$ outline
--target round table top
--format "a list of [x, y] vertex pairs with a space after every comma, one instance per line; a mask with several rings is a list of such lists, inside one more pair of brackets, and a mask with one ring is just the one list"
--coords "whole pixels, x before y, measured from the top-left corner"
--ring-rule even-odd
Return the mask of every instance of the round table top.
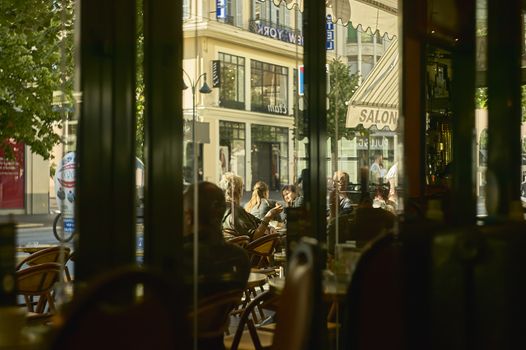
[[56, 246], [58, 245], [44, 244], [40, 244], [38, 245], [18, 246], [16, 247], [16, 251], [18, 252], [22, 252], [32, 254], [41, 250], [52, 247]]
[[252, 288], [266, 283], [267, 281], [267, 277], [266, 275], [262, 273], [250, 272], [249, 277], [247, 283], [247, 288]]
[[[328, 280], [324, 279], [323, 284], [323, 294], [325, 298], [341, 298], [345, 296], [349, 285], [349, 281]], [[285, 284], [285, 277], [276, 277], [268, 280], [269, 289], [278, 294], [279, 294], [283, 291]]]

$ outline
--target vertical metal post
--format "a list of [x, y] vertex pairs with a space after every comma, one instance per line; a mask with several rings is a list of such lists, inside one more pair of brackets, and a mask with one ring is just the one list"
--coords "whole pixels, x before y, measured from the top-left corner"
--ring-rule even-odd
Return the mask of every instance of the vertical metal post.
[[401, 63], [401, 85], [400, 108], [401, 118], [399, 118], [398, 128], [403, 135], [404, 153], [403, 157], [404, 191], [404, 207], [407, 211], [410, 207], [409, 200], [422, 200], [424, 195], [425, 179], [424, 171], [425, 167], [425, 143], [424, 139], [425, 131], [425, 76], [426, 72], [425, 61], [425, 51], [426, 15], [427, 11], [426, 1], [412, 0], [403, 0], [400, 12], [402, 18]]
[[452, 50], [452, 67], [453, 75], [451, 85], [452, 119], [453, 179], [451, 195], [451, 213], [453, 222], [457, 224], [474, 224], [476, 217], [475, 191], [476, 185], [474, 174], [474, 167], [473, 150], [475, 146], [474, 139], [475, 115], [475, 72], [476, 68], [475, 55], [475, 18], [476, 0], [464, 0], [459, 6], [458, 13], [462, 15], [456, 46]]
[[[305, 189], [305, 198], [308, 217], [303, 219], [308, 221], [309, 232], [320, 242], [326, 242], [326, 159], [327, 155], [326, 146], [327, 129], [326, 100], [326, 10], [324, 1], [314, 0], [305, 0], [305, 7], [303, 28], [306, 40], [304, 45], [306, 110], [308, 127], [308, 159], [309, 179], [304, 179]], [[326, 323], [324, 310], [321, 299], [321, 270], [316, 272], [320, 278], [316, 279], [314, 295], [316, 307], [313, 308], [312, 327], [311, 336], [309, 340], [309, 349], [321, 349], [327, 347]], [[326, 260], [322, 253], [321, 261]]]
[[81, 1], [81, 80], [82, 100], [78, 136], [78, 164], [76, 221], [79, 238], [77, 243], [76, 280], [84, 281], [112, 267], [133, 263], [135, 259], [135, 241], [134, 237], [135, 217], [135, 142], [135, 50], [136, 46], [135, 29], [135, 1], [121, 0], [108, 1], [100, 0]]
[[182, 78], [182, 4], [176, 1], [144, 0], [144, 47], [145, 115], [146, 175], [145, 198], [145, 263], [177, 276], [180, 272], [182, 251], [183, 207], [182, 197], [183, 187], [182, 165], [183, 147]]
[[510, 0], [504, 5], [497, 0], [488, 0], [488, 68], [488, 132], [488, 161], [486, 199], [489, 216], [507, 217], [511, 201], [519, 199], [519, 195], [521, 156], [520, 133], [521, 117], [521, 51], [523, 35], [522, 24], [523, 16], [521, 0]]

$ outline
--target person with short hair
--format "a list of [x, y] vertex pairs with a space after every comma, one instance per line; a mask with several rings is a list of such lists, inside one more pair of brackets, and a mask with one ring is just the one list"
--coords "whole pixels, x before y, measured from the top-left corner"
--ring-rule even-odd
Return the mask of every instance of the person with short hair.
[[[183, 194], [183, 225], [184, 269], [188, 278], [192, 279], [193, 252], [194, 234], [198, 234], [199, 268], [199, 280], [204, 282], [203, 293], [208, 294], [215, 291], [216, 283], [220, 288], [225, 280], [225, 276], [230, 274], [228, 283], [244, 287], [248, 278], [250, 267], [248, 256], [245, 250], [238, 246], [227, 244], [222, 235], [222, 220], [226, 207], [225, 197], [222, 190], [214, 184], [209, 182], [201, 182], [196, 185], [192, 183]], [[197, 208], [195, 206], [194, 190], [197, 185]], [[194, 216], [196, 208], [197, 210], [197, 224]]]
[[281, 194], [284, 201], [286, 207], [291, 207], [295, 208], [300, 207], [303, 205], [303, 197], [300, 192], [297, 186], [289, 184], [290, 185], [285, 185], [281, 190]]
[[[201, 182], [197, 184], [191, 184], [184, 193], [183, 198], [184, 211], [183, 216], [183, 279], [187, 300], [191, 300], [194, 284], [198, 283], [198, 294], [199, 300], [206, 297], [232, 291], [239, 291], [240, 295], [246, 287], [250, 271], [250, 264], [248, 253], [242, 248], [236, 245], [227, 243], [224, 239], [222, 233], [222, 219], [226, 206], [223, 191], [213, 183], [207, 182]], [[223, 340], [223, 333], [214, 337], [198, 339], [198, 348], [203, 349], [224, 349]], [[194, 276], [194, 248], [195, 234], [197, 234], [198, 266], [198, 276]], [[195, 219], [195, 212], [197, 208], [197, 223]], [[197, 199], [195, 195], [195, 189], [197, 185]], [[190, 304], [188, 312], [192, 312]]]
[[383, 162], [383, 155], [379, 152], [375, 153], [375, 157], [374, 161], [371, 165], [370, 169], [370, 182], [373, 183], [379, 183], [383, 181], [383, 179], [386, 175], [387, 171], [384, 167]]
[[332, 217], [336, 216], [337, 211], [339, 215], [347, 214], [353, 211], [352, 202], [348, 194], [349, 177], [348, 173], [339, 170], [334, 173], [333, 180], [334, 187], [329, 196], [329, 216]]

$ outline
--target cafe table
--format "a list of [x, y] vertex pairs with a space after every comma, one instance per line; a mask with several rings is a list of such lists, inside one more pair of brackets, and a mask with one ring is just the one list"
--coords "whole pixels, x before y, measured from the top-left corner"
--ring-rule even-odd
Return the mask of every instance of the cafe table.
[[16, 252], [32, 254], [41, 250], [52, 247], [56, 246], [58, 245], [48, 244], [39, 244], [37, 245], [33, 245], [17, 246], [16, 248]]

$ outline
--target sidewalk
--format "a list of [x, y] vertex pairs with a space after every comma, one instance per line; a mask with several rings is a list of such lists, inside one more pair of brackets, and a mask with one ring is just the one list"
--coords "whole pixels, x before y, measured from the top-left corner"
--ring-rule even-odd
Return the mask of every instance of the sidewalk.
[[13, 215], [13, 218], [16, 224], [17, 228], [26, 228], [47, 227], [51, 227], [56, 214], [37, 214], [35, 215]]

